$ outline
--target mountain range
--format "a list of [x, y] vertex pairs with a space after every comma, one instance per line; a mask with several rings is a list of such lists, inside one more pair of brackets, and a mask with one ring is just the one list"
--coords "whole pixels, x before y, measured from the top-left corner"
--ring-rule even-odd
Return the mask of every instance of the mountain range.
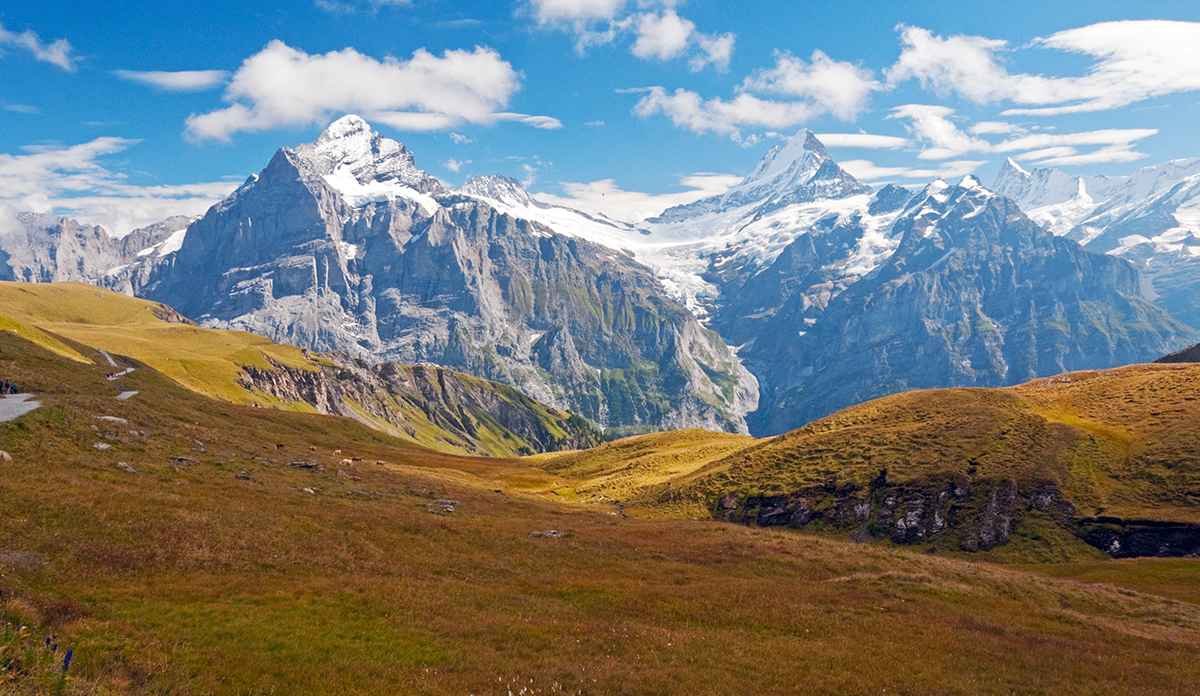
[[1169, 163], [1124, 179], [1071, 177], [1049, 170], [1024, 171], [1010, 161], [990, 191], [971, 176], [954, 185], [937, 179], [916, 194], [891, 184], [875, 192], [841, 168], [807, 129], [769, 152], [746, 179], [723, 194], [674, 208], [636, 225], [539, 202], [511, 178], [478, 176], [452, 191], [417, 167], [412, 152], [351, 115], [333, 123], [314, 143], [281, 148], [263, 170], [197, 220], [173, 219], [118, 239], [61, 217], [22, 215], [16, 229], [0, 234], [0, 273], [17, 280], [81, 280], [169, 304], [206, 327], [244, 329], [280, 341], [374, 362], [431, 362], [507, 384], [619, 434], [686, 427], [775, 435], [867, 399], [916, 388], [1013, 385], [1039, 376], [1148, 361], [1195, 342], [1200, 313], [1191, 301], [1198, 216], [1188, 217], [1200, 162]]

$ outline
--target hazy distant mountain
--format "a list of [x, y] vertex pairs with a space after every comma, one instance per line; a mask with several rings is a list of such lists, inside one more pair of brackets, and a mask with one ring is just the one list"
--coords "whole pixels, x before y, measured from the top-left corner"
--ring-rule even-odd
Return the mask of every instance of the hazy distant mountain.
[[1032, 219], [1055, 233], [1080, 242], [1089, 249], [1127, 259], [1140, 269], [1145, 280], [1144, 293], [1160, 306], [1194, 327], [1200, 327], [1200, 159], [1177, 160], [1141, 169], [1127, 177], [1069, 176], [1057, 170], [1042, 168], [1026, 171], [1010, 159], [1000, 171], [993, 189], [1016, 200]]

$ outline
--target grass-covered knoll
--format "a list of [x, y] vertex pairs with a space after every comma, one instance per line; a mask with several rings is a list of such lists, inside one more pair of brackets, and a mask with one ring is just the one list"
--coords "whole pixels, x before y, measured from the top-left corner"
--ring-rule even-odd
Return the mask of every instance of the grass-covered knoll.
[[[123, 379], [140, 395], [120, 402], [103, 366], [78, 364], [1, 333], [0, 350], [12, 378], [37, 391], [45, 406], [0, 427], [0, 446], [14, 461], [0, 460], [0, 641], [16, 623], [29, 627], [22, 646], [39, 645], [47, 635], [74, 655], [64, 694], [379, 694], [708, 694], [760, 690], [767, 693], [1187, 693], [1200, 679], [1200, 610], [1177, 575], [1143, 587], [1064, 580], [885, 547], [857, 545], [819, 536], [713, 522], [620, 517], [608, 507], [519, 494], [509, 485], [531, 467], [527, 460], [467, 458], [432, 452], [345, 419], [239, 406], [207, 399], [143, 366]], [[0, 687], [20, 693], [47, 693], [54, 688], [51, 663], [25, 674], [0, 665]], [[674, 444], [703, 447], [707, 436], [692, 432]], [[364, 462], [340, 465], [345, 455], [363, 456]]]
[[[445, 370], [390, 366], [381, 377], [343, 357], [342, 362], [245, 332], [208, 329], [189, 324], [167, 306], [77, 283], [38, 284], [0, 282], [0, 327], [61, 355], [82, 362], [98, 361], [97, 350], [129, 357], [156, 370], [194, 392], [235, 404], [254, 405], [294, 411], [336, 413], [360, 419], [384, 431], [442, 451], [505, 456], [591, 444], [600, 440], [590, 424], [537, 402], [509, 387]], [[350, 386], [338, 384], [343, 379], [360, 381]]]
[[[674, 486], [692, 479], [695, 473], [714, 461], [753, 445], [757, 440], [748, 436], [693, 429], [629, 437], [611, 442], [589, 450], [558, 455], [552, 454], [539, 455], [537, 462], [556, 476], [553, 492], [569, 500], [636, 504], [648, 500], [655, 500]], [[656, 504], [642, 511], [679, 517], [699, 517], [707, 515], [703, 505], [678, 506], [667, 504]]]
[[[24, 283], [0, 282], [0, 319], [39, 329], [34, 335], [19, 334], [53, 350], [60, 336], [94, 349], [131, 357], [154, 368], [193, 391], [234, 403], [268, 402], [263, 404], [278, 408], [312, 411], [306, 404], [260, 397], [237, 385], [243, 366], [270, 368], [273, 362], [302, 369], [315, 370], [316, 366], [300, 349], [245, 332], [211, 330], [184, 323], [169, 323], [160, 317], [170, 309], [157, 303], [78, 283]], [[94, 355], [81, 356], [91, 361]]]
[[778, 437], [764, 441], [692, 431], [627, 438], [589, 451], [541, 458], [539, 463], [558, 476], [549, 484], [561, 498], [603, 501], [680, 517], [712, 516], [755, 524], [800, 526], [924, 545], [939, 550], [989, 551], [995, 560], [1044, 561], [1101, 557], [1078, 525], [1093, 517], [1099, 525], [1116, 519], [1200, 525], [1200, 365], [1137, 365], [1112, 370], [1072, 373], [1003, 389], [963, 388], [902, 393], [855, 406]]

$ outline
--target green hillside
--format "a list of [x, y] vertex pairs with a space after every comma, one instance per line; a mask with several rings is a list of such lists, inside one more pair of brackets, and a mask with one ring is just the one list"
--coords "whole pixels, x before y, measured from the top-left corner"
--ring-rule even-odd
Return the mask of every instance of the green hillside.
[[[118, 383], [136, 396], [120, 401], [107, 364], [72, 360], [6, 332], [0, 334], [3, 376], [36, 393], [43, 407], [0, 426], [0, 503], [0, 692], [27, 694], [598, 694], [714, 694], [752, 689], [782, 693], [1187, 694], [1200, 679], [1200, 608], [1193, 587], [1199, 561], [1146, 559], [1088, 565], [1066, 581], [1072, 567], [1046, 566], [1036, 573], [809, 534], [711, 521], [622, 516], [609, 502], [571, 502], [541, 490], [547, 458], [470, 458], [436, 452], [343, 418], [230, 404], [191, 391], [142, 363]], [[610, 463], [596, 470], [568, 457], [554, 467], [589, 478], [620, 465], [622, 449], [662, 444], [650, 439], [602, 447]], [[733, 442], [693, 432], [678, 434], [666, 449], [703, 451], [702, 460]], [[689, 476], [687, 465], [646, 451], [643, 459]], [[74, 655], [65, 679], [60, 666], [67, 648]]]

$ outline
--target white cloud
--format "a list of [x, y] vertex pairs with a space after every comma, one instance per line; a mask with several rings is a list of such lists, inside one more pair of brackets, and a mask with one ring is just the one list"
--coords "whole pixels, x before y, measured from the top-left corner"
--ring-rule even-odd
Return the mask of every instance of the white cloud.
[[1028, 150], [1060, 146], [1095, 145], [1124, 146], [1157, 134], [1158, 129], [1105, 129], [1101, 130], [1058, 134], [1044, 133], [1025, 135], [1007, 140], [995, 146], [996, 152], [1010, 152], [1020, 150]]
[[552, 24], [561, 22], [574, 23], [599, 21], [612, 21], [626, 4], [626, 0], [530, 0], [537, 21], [542, 24]]
[[[1107, 129], [1069, 133], [1028, 133], [1016, 128], [1003, 128], [1009, 124], [984, 123], [982, 128], [970, 127], [969, 132], [996, 134], [1016, 134], [998, 144], [970, 136], [949, 119], [955, 111], [945, 106], [909, 104], [893, 108], [890, 117], [909, 120], [907, 127], [916, 139], [929, 145], [918, 154], [918, 159], [929, 160], [950, 159], [969, 152], [983, 152], [1004, 153], [1025, 151], [1015, 159], [1041, 159], [1058, 164], [1076, 164], [1132, 161], [1146, 156], [1133, 150], [1134, 143], [1158, 133], [1158, 129]], [[1077, 146], [1103, 146], [1096, 151], [1078, 154]]]
[[660, 15], [649, 13], [643, 14], [636, 18], [635, 26], [638, 37], [631, 49], [634, 56], [644, 59], [655, 58], [659, 60], [668, 60], [680, 56], [688, 47], [689, 39], [694, 31], [695, 24], [678, 16], [673, 10], [669, 10]]
[[670, 95], [662, 87], [654, 87], [634, 106], [634, 113], [645, 118], [660, 112], [670, 118], [675, 125], [699, 133], [712, 132], [728, 135], [738, 135], [740, 128], [749, 126], [782, 129], [795, 126], [821, 113], [820, 108], [804, 102], [779, 102], [761, 99], [746, 93], [740, 94], [730, 102], [717, 98], [706, 101], [697, 93], [679, 89]]
[[866, 182], [877, 182], [881, 180], [903, 178], [921, 180], [928, 180], [936, 178], [949, 179], [956, 179], [972, 173], [987, 161], [956, 161], [944, 163], [940, 167], [931, 169], [916, 169], [908, 167], [881, 167], [868, 160], [860, 160], [841, 161], [839, 165], [857, 179]]
[[59, 39], [49, 44], [43, 43], [36, 33], [31, 30], [27, 30], [19, 34], [8, 31], [0, 23], [0, 47], [9, 46], [25, 50], [31, 54], [35, 59], [53, 64], [65, 70], [72, 72], [76, 70], [74, 49], [66, 39]]
[[389, 57], [379, 61], [349, 48], [320, 55], [310, 55], [275, 40], [242, 64], [225, 91], [224, 99], [232, 104], [227, 108], [187, 118], [186, 132], [190, 138], [228, 140], [233, 133], [322, 123], [333, 113], [358, 113], [397, 128], [423, 131], [444, 129], [460, 123], [493, 123], [519, 85], [519, 74], [492, 49], [477, 47], [472, 51], [451, 50], [438, 57], [420, 48], [410, 60], [402, 61]]
[[974, 124], [968, 128], [968, 132], [975, 135], [983, 135], [992, 134], [1001, 135], [1026, 132], [1024, 128], [1007, 122], [987, 121], [982, 121]]
[[1088, 153], [1074, 154], [1070, 152], [1074, 148], [1049, 148], [1042, 153], [1050, 152], [1057, 155], [1041, 160], [1038, 164], [1044, 166], [1072, 166], [1103, 163], [1118, 163], [1135, 161], [1147, 157], [1147, 155], [1133, 150], [1132, 144], [1122, 144], [1105, 147]]
[[902, 177], [910, 170], [906, 167], [881, 167], [868, 160], [858, 159], [839, 162], [839, 166], [860, 181], [868, 182], [891, 178]]
[[588, 127], [596, 128], [605, 126], [605, 122], [602, 120], [595, 121], [586, 122], [584, 125]]
[[562, 188], [566, 195], [562, 196], [546, 193], [534, 193], [533, 198], [546, 203], [570, 207], [591, 214], [602, 214], [612, 219], [636, 224], [648, 218], [657, 216], [670, 207], [689, 203], [723, 193], [741, 181], [742, 177], [731, 175], [708, 173], [697, 173], [681, 178], [679, 183], [686, 190], [664, 194], [652, 194], [621, 190], [611, 178], [587, 183], [563, 183]]
[[929, 143], [932, 147], [924, 149], [919, 157], [923, 159], [947, 159], [967, 152], [991, 150], [991, 144], [978, 138], [974, 138], [963, 132], [948, 118], [955, 113], [952, 108], [936, 105], [909, 104], [892, 108], [889, 118], [908, 119], [907, 127], [916, 139]]
[[27, 114], [41, 114], [41, 109], [35, 106], [22, 104], [5, 104], [4, 109], [9, 112]]
[[[634, 106], [634, 113], [643, 117], [661, 113], [669, 117], [676, 125], [698, 133], [713, 132], [732, 136], [735, 141], [752, 144], [760, 139], [759, 135], [741, 136], [741, 128], [789, 129], [817, 116], [829, 114], [843, 120], [852, 120], [865, 106], [869, 93], [880, 86], [868, 71], [848, 62], [835, 61], [820, 51], [814, 51], [811, 63], [782, 52], [776, 54], [776, 65], [771, 69], [760, 71], [743, 81], [736, 96], [730, 102], [720, 98], [705, 100], [697, 93], [682, 89], [669, 93], [662, 87], [632, 90], [649, 92]], [[778, 100], [757, 96], [754, 92], [781, 95], [788, 99]]]
[[700, 71], [708, 64], [714, 65], [719, 72], [726, 70], [732, 57], [736, 37], [732, 32], [719, 35], [709, 35], [698, 33], [695, 36], [700, 52], [689, 60], [689, 65], [693, 71]]
[[817, 138], [828, 147], [845, 147], [875, 149], [894, 149], [907, 146], [910, 141], [904, 138], [863, 133], [827, 133], [825, 134], [817, 134]]
[[464, 165], [471, 163], [471, 160], [461, 161], [451, 158], [443, 164], [447, 169], [453, 172], [459, 172]]
[[1035, 161], [1055, 157], [1075, 156], [1078, 152], [1076, 148], [1064, 146], [1052, 147], [1026, 152], [1012, 157], [1018, 161]]
[[562, 124], [559, 120], [552, 117], [544, 116], [533, 116], [524, 114], [512, 113], [498, 113], [494, 115], [495, 120], [519, 122], [539, 129], [550, 130], [555, 130], [563, 128]]
[[182, 92], [191, 91], [203, 91], [220, 85], [227, 81], [229, 75], [228, 71], [218, 70], [166, 72], [162, 71], [148, 71], [144, 72], [124, 70], [118, 70], [113, 73], [124, 79], [150, 85], [162, 90]]
[[633, 55], [641, 59], [666, 61], [690, 55], [689, 65], [694, 72], [712, 64], [719, 70], [726, 69], [731, 58], [736, 37], [731, 33], [711, 35], [697, 31], [694, 23], [678, 15], [675, 10], [676, 0], [637, 0], [637, 12], [628, 11], [631, 4], [625, 0], [530, 0], [529, 8], [540, 26], [569, 32], [574, 35], [577, 51], [582, 54], [591, 47], [613, 43], [620, 36], [632, 33], [636, 37], [630, 50]]
[[1106, 22], [1064, 31], [1034, 41], [1032, 46], [1091, 56], [1093, 64], [1082, 76], [1056, 77], [1011, 73], [997, 60], [997, 53], [1009, 50], [1006, 42], [982, 37], [964, 36], [940, 37], [923, 28], [900, 26], [903, 49], [898, 62], [885, 72], [890, 85], [914, 78], [940, 94], [956, 93], [977, 104], [1005, 101], [1033, 107], [1007, 109], [1003, 115], [1052, 115], [1107, 110], [1158, 96], [1200, 90], [1200, 72], [1194, 69], [1200, 62], [1200, 23], [1151, 20]]
[[18, 155], [0, 154], [0, 200], [21, 211], [67, 215], [86, 223], [102, 225], [112, 236], [122, 236], [134, 229], [176, 215], [197, 215], [238, 187], [234, 182], [215, 182], [170, 186], [138, 186], [129, 184], [123, 175], [110, 171], [97, 160], [103, 156], [120, 152], [140, 141], [105, 136], [76, 146], [26, 148], [28, 154]]
[[524, 179], [522, 181], [522, 186], [528, 187], [537, 181], [537, 167], [526, 163], [522, 165], [525, 175]]
[[461, 134], [454, 132], [450, 134], [456, 144], [467, 144], [473, 142], [473, 139]]
[[775, 67], [769, 70], [761, 71], [746, 79], [742, 86], [743, 91], [774, 93], [807, 100], [843, 121], [853, 120], [866, 106], [866, 102], [871, 92], [881, 87], [871, 72], [852, 63], [834, 60], [820, 50], [813, 52], [810, 63], [786, 53], [777, 53]]

